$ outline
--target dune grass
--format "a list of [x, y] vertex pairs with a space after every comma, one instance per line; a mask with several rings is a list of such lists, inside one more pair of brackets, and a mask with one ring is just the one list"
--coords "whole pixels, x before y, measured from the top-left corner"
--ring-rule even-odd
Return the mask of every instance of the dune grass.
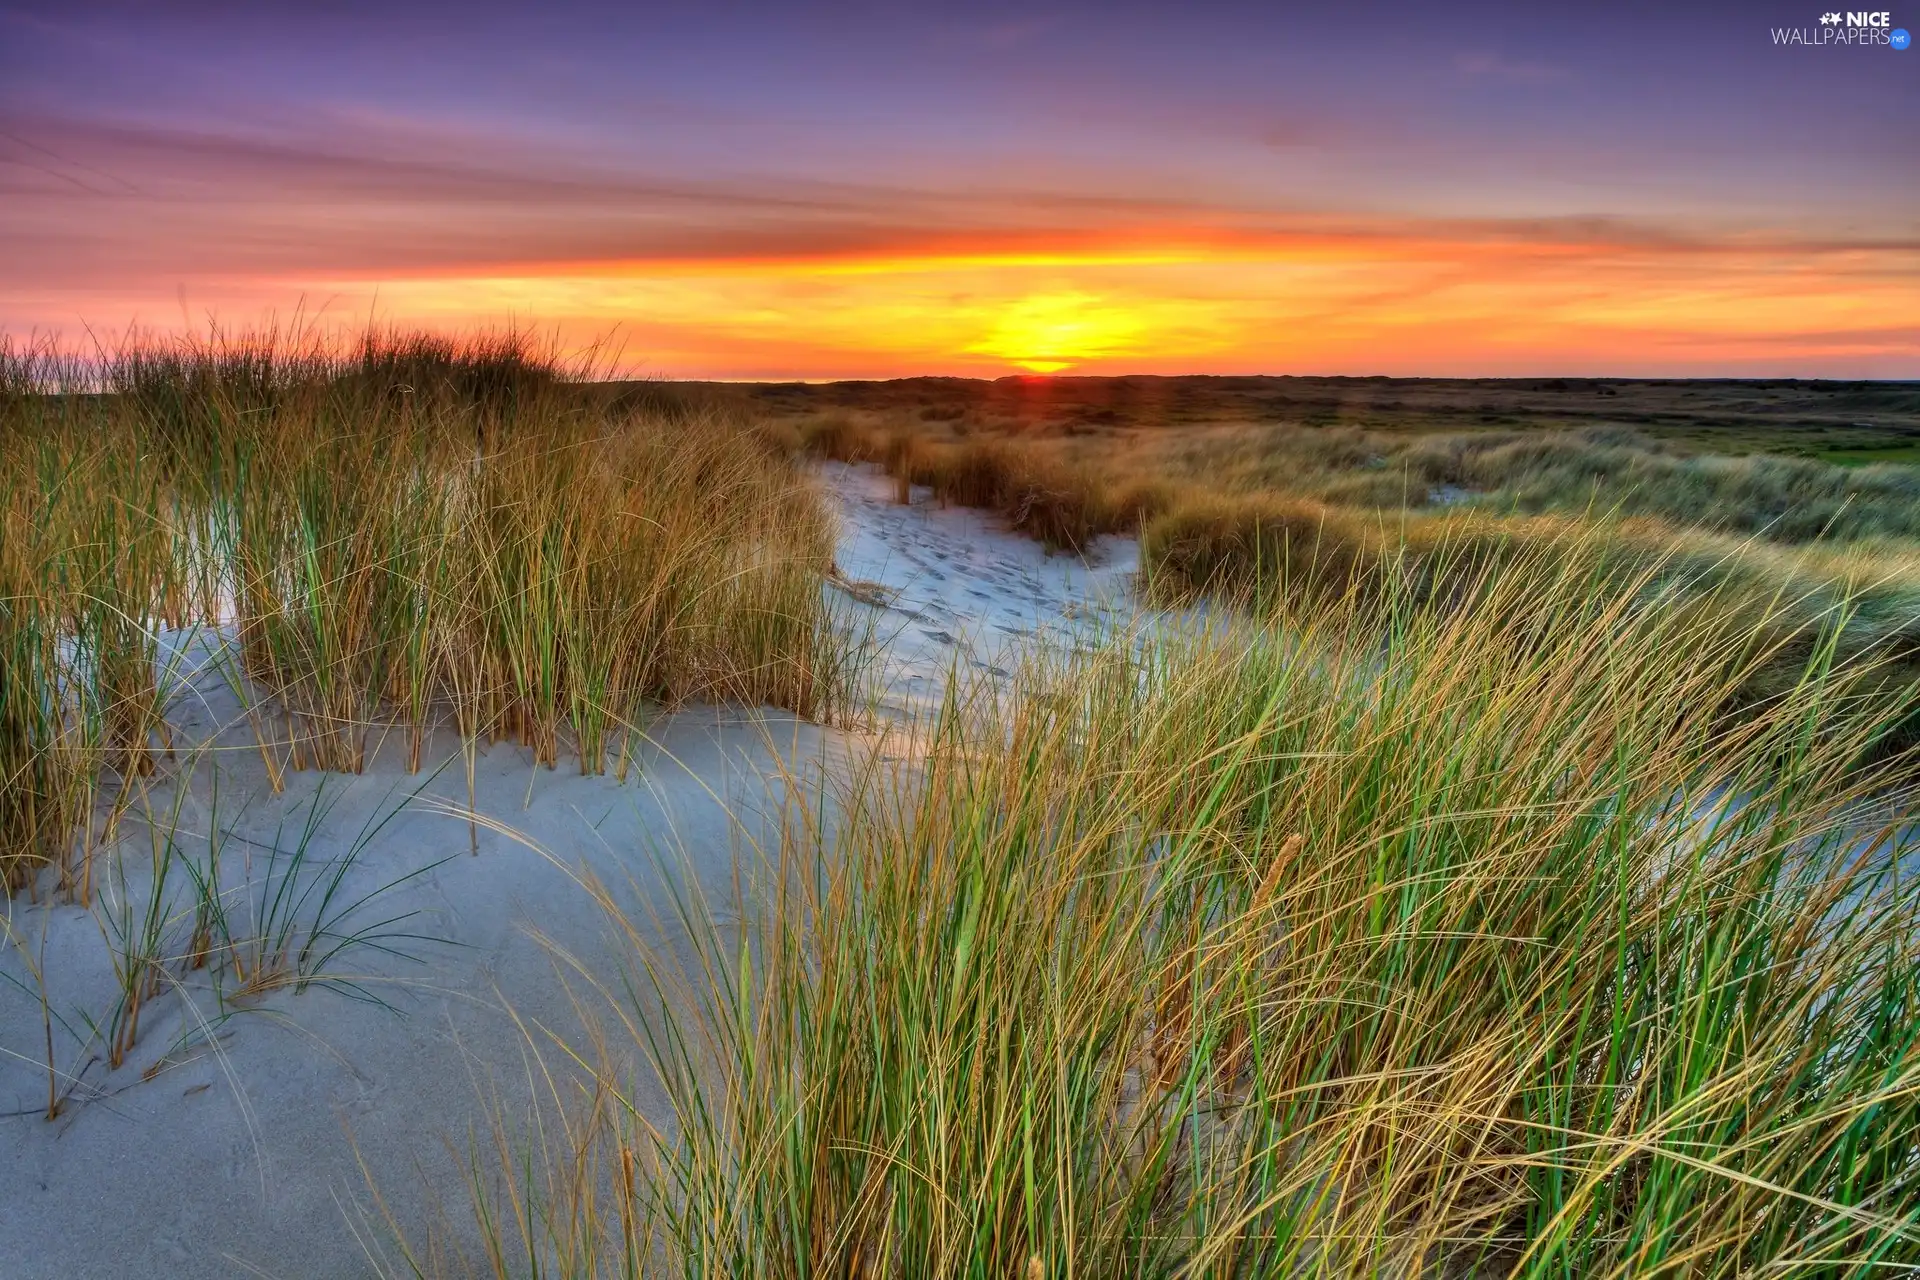
[[[1893, 466], [1869, 472], [1782, 457], [1682, 457], [1617, 431], [1393, 435], [1348, 428], [1256, 427], [1189, 433], [1152, 444], [978, 435], [945, 440], [916, 425], [886, 427], [842, 416], [816, 419], [798, 434], [798, 444], [822, 457], [879, 463], [902, 485], [925, 485], [938, 502], [996, 511], [1008, 526], [1063, 551], [1086, 552], [1101, 533], [1137, 534], [1148, 596], [1169, 603], [1211, 597], [1265, 609], [1279, 601], [1409, 593], [1436, 601], [1458, 601], [1493, 566], [1539, 566], [1568, 540], [1605, 545], [1609, 577], [1632, 580], [1650, 571], [1735, 626], [1801, 638], [1772, 648], [1776, 660], [1750, 672], [1728, 706], [1739, 710], [1790, 687], [1821, 620], [1841, 619], [1841, 657], [1882, 687], [1920, 681], [1920, 543], [1910, 537], [1917, 471]], [[1484, 486], [1484, 501], [1424, 510], [1429, 485]], [[1920, 739], [1918, 721], [1895, 737], [1900, 744]]]
[[[1904, 708], [1855, 696], [1827, 629], [1812, 636], [1791, 692], [1734, 724], [1713, 712], [1771, 654], [1703, 610], [1641, 608], [1660, 574], [1622, 583], [1594, 542], [1565, 544], [1524, 573], [1496, 572], [1459, 608], [1408, 595], [1293, 610], [1285, 625], [1129, 635], [1076, 654], [1038, 654], [1009, 690], [961, 687], [936, 721], [794, 811], [743, 923], [694, 899], [677, 902], [692, 961], [630, 918], [631, 971], [582, 975], [588, 999], [606, 998], [600, 1036], [562, 1055], [590, 1068], [540, 1142], [501, 1145], [502, 1170], [476, 1174], [493, 1273], [779, 1276], [979, 1275], [1868, 1275], [1920, 1264], [1920, 898], [1902, 769], [1856, 763]], [[660, 1087], [670, 1116], [635, 1105]]]
[[[0, 341], [0, 890], [65, 899], [93, 912], [114, 978], [107, 1008], [65, 1007], [39, 942], [5, 904], [0, 940], [19, 960], [0, 976], [40, 1005], [40, 1045], [4, 1048], [45, 1068], [48, 1119], [88, 1092], [89, 1066], [127, 1067], [160, 998], [178, 994], [190, 1035], [271, 991], [322, 985], [364, 1000], [379, 997], [341, 964], [344, 953], [416, 959], [410, 914], [380, 902], [421, 870], [365, 883], [355, 870], [375, 825], [324, 867], [309, 855], [333, 806], [319, 793], [259, 858], [221, 856], [229, 836], [210, 815], [205, 834], [186, 830], [182, 806], [200, 778], [217, 808], [228, 725], [178, 741], [168, 717], [192, 668], [209, 662], [233, 691], [268, 785], [280, 792], [292, 770], [361, 773], [373, 743], [399, 739], [409, 771], [454, 764], [423, 759], [428, 733], [446, 723], [458, 733], [470, 799], [481, 745], [510, 738], [551, 769], [567, 754], [582, 773], [625, 772], [632, 743], [653, 711], [693, 699], [736, 699], [827, 719], [846, 707], [856, 655], [820, 594], [834, 545], [829, 516], [807, 477], [738, 416], [687, 397], [606, 385], [512, 332], [457, 339], [376, 332], [343, 341], [296, 330], [125, 349], [88, 358]], [[161, 1071], [175, 1044], [143, 1069]]]
[[167, 741], [161, 631], [196, 624], [230, 635], [232, 673], [275, 785], [288, 769], [361, 770], [371, 730], [393, 726], [408, 735], [413, 768], [428, 726], [450, 717], [467, 741], [515, 737], [551, 768], [565, 749], [590, 774], [617, 764], [648, 706], [730, 697], [828, 716], [841, 695], [844, 645], [826, 621], [818, 584], [833, 555], [830, 520], [805, 477], [738, 418], [708, 406], [601, 385], [520, 334], [452, 338], [373, 332], [342, 342], [296, 330], [127, 349], [81, 360], [45, 347], [0, 346], [0, 881], [15, 889], [48, 865], [84, 900], [95, 802], [148, 771]]
[[[1745, 670], [1721, 711], [1744, 714], [1796, 685], [1816, 637], [1830, 630], [1839, 664], [1861, 691], [1881, 691], [1895, 706], [1920, 679], [1920, 552], [1852, 543], [1790, 548], [1747, 537], [1676, 530], [1660, 522], [1614, 516], [1499, 516], [1475, 510], [1397, 517], [1303, 499], [1243, 497], [1192, 501], [1148, 524], [1141, 537], [1149, 594], [1164, 601], [1216, 596], [1265, 610], [1349, 595], [1375, 604], [1405, 597], [1456, 608], [1499, 580], [1518, 609], [1550, 608], [1551, 565], [1564, 548], [1575, 545], [1594, 565], [1601, 591], [1632, 590], [1641, 608], [1695, 612], [1769, 656]], [[1910, 715], [1881, 743], [1884, 751], [1920, 742], [1920, 723]], [[1521, 594], [1530, 581], [1543, 595], [1529, 606]]]
[[[794, 783], [783, 839], [738, 905], [674, 898], [679, 951], [648, 921], [624, 918], [631, 967], [578, 975], [604, 1019], [547, 1080], [564, 1120], [474, 1171], [486, 1268], [500, 1274], [870, 1275], [1848, 1275], [1920, 1267], [1920, 900], [1911, 863], [1905, 599], [1843, 550], [1768, 550], [1747, 570], [1706, 534], [1548, 519], [1393, 521], [1313, 499], [1223, 498], [1183, 505], [1153, 483], [1123, 490], [988, 441], [925, 447], [821, 427], [810, 446], [831, 456], [873, 456], [949, 501], [991, 506], [1054, 546], [1143, 525], [1157, 589], [1227, 595], [1258, 607], [1209, 631], [1148, 630], [1073, 653], [1035, 653], [1011, 687], [959, 684], [941, 714], [814, 791]], [[822, 610], [832, 534], [806, 481], [764, 429], [710, 409], [591, 385], [512, 337], [457, 344], [376, 334], [349, 350], [273, 339], [137, 351], [87, 365], [8, 348], [0, 371], [0, 875], [90, 897], [95, 844], [169, 750], [164, 628], [218, 630], [269, 771], [364, 768], [369, 732], [392, 725], [417, 744], [444, 717], [467, 745], [510, 736], [544, 764], [620, 769], [623, 738], [655, 703], [730, 696], [831, 715], [853, 660]], [[104, 1032], [123, 1057], [159, 973], [217, 943], [249, 975], [296, 986], [349, 930], [322, 878], [312, 910], [280, 911], [272, 877], [239, 917], [208, 901], [181, 955], [136, 899], [115, 895], [127, 993]]]

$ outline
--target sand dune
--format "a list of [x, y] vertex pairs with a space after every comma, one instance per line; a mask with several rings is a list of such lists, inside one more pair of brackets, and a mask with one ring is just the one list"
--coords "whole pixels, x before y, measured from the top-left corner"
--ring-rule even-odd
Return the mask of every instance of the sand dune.
[[[431, 740], [420, 775], [405, 773], [403, 744], [387, 741], [359, 777], [294, 772], [275, 796], [242, 709], [215, 662], [220, 636], [174, 636], [181, 683], [171, 716], [181, 762], [122, 823], [118, 877], [103, 877], [92, 912], [70, 905], [9, 904], [15, 946], [0, 955], [0, 1071], [0, 1236], [10, 1243], [0, 1273], [12, 1278], [254, 1274], [289, 1277], [369, 1274], [382, 1241], [363, 1163], [397, 1221], [418, 1231], [444, 1206], [456, 1224], [464, 1212], [463, 1159], [501, 1112], [524, 1115], [532, 1091], [523, 1025], [568, 1033], [578, 1022], [550, 945], [611, 971], [622, 949], [580, 879], [599, 878], [643, 920], [652, 908], [669, 915], [663, 875], [683, 876], [722, 903], [774, 830], [784, 778], [844, 760], [872, 738], [753, 708], [692, 708], [651, 723], [626, 780], [537, 768], [510, 742], [478, 756], [474, 794], [485, 825], [471, 854], [465, 769], [452, 733]], [[895, 504], [885, 479], [838, 465], [823, 476], [844, 517], [838, 560], [843, 588], [889, 648], [879, 668], [883, 714], [903, 718], [936, 701], [954, 664], [1001, 671], [1017, 644], [1070, 633], [1124, 591], [1135, 561], [1133, 544], [1112, 539], [1087, 563], [1045, 552], [971, 512]], [[304, 992], [279, 989], [220, 1006], [199, 975], [148, 1004], [134, 1049], [116, 1071], [88, 1027], [113, 1006], [112, 921], [153, 899], [153, 839], [171, 830], [182, 859], [204, 866], [210, 841], [220, 842], [224, 883], [238, 908], [261, 912], [316, 812], [302, 885], [324, 882], [349, 857], [334, 904], [368, 901], [340, 923], [342, 933], [384, 922], [396, 955], [350, 947]], [[61, 1115], [47, 1121], [46, 1029], [35, 968], [47, 974]], [[161, 893], [180, 912], [191, 908], [178, 870]]]

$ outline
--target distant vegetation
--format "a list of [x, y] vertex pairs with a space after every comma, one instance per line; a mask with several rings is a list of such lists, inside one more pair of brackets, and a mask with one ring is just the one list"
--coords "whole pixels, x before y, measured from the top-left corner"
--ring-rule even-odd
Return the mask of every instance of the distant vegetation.
[[1920, 466], [1920, 409], [1920, 388], [1902, 384], [1485, 382], [1327, 379], [1069, 379], [935, 380], [753, 389], [760, 411], [831, 457], [858, 453], [904, 459], [897, 441], [912, 440], [914, 464], [937, 489], [951, 465], [978, 466], [981, 445], [1012, 446], [1035, 481], [1057, 492], [1081, 488], [1088, 517], [1069, 532], [1100, 531], [1168, 506], [1183, 488], [1210, 496], [1278, 493], [1376, 509], [1474, 506], [1500, 512], [1648, 515], [1681, 525], [1789, 542], [1920, 537]]

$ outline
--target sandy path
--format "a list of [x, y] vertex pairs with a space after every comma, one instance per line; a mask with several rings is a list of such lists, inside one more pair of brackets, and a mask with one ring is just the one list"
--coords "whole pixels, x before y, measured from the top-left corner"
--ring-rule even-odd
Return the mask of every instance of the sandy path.
[[[587, 872], [616, 887], [638, 916], [664, 905], [661, 858], [724, 901], [740, 855], [770, 835], [782, 770], [861, 749], [861, 739], [767, 712], [700, 708], [656, 722], [627, 782], [531, 767], [525, 752], [501, 743], [479, 758], [479, 810], [550, 851], [551, 860], [494, 831], [469, 855], [469, 824], [431, 808], [467, 799], [458, 763], [436, 777], [406, 775], [394, 742], [358, 777], [293, 774], [283, 795], [273, 795], [233, 694], [205, 662], [205, 645], [184, 646], [185, 682], [170, 719], [202, 760], [184, 796], [159, 784], [152, 803], [164, 815], [178, 799], [177, 839], [188, 858], [204, 858], [210, 832], [222, 838], [228, 871], [250, 859], [256, 880], [272, 849], [289, 850], [311, 805], [332, 805], [309, 851], [322, 862], [344, 856], [366, 826], [393, 812], [346, 875], [341, 901], [413, 876], [373, 899], [352, 925], [415, 912], [398, 927], [439, 941], [402, 944], [425, 962], [416, 965], [362, 950], [344, 955], [334, 975], [361, 977], [391, 1010], [320, 987], [255, 997], [222, 1024], [201, 1026], [215, 1007], [203, 988], [167, 992], [150, 1005], [128, 1062], [111, 1072], [85, 1026], [111, 1006], [112, 972], [100, 917], [75, 907], [10, 903], [10, 929], [43, 956], [50, 1005], [76, 1033], [56, 1032], [56, 1064], [69, 1078], [63, 1115], [47, 1122], [42, 1010], [29, 966], [17, 946], [0, 955], [0, 1277], [351, 1276], [374, 1270], [347, 1223], [370, 1204], [362, 1159], [397, 1218], [417, 1231], [443, 1200], [461, 1220], [468, 1136], [490, 1132], [489, 1092], [517, 1114], [528, 1096], [524, 1039], [503, 1010], [566, 1033], [575, 1017], [550, 953], [528, 929], [610, 971], [622, 951], [574, 875]], [[994, 669], [1016, 643], [1074, 630], [1088, 600], [1118, 597], [1133, 565], [1130, 543], [1102, 545], [1091, 567], [1002, 532], [977, 513], [893, 504], [888, 481], [838, 466], [824, 477], [845, 518], [838, 563], [845, 577], [888, 588], [875, 628], [893, 646], [884, 666], [887, 705], [906, 712], [935, 700], [954, 661]], [[122, 853], [128, 906], [150, 898], [146, 832], [130, 820]], [[429, 762], [454, 755], [452, 739], [430, 743]]]
[[1102, 537], [1085, 558], [1049, 553], [1033, 540], [1009, 535], [984, 513], [935, 505], [926, 490], [916, 488], [908, 505], [896, 503], [894, 481], [868, 469], [829, 463], [822, 473], [843, 514], [837, 566], [848, 579], [882, 586], [891, 598], [876, 623], [877, 637], [886, 645], [885, 680], [888, 703], [905, 710], [936, 703], [955, 662], [987, 674], [1004, 673], [1017, 647], [1037, 641], [1068, 642], [1087, 633], [1109, 612], [1122, 606], [1138, 563], [1138, 545], [1130, 539]]

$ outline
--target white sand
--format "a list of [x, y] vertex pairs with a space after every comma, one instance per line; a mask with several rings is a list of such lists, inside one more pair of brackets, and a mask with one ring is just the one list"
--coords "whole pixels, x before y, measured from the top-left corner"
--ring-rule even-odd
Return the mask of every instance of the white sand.
[[845, 519], [836, 562], [846, 578], [882, 586], [891, 597], [875, 624], [876, 638], [886, 647], [885, 702], [899, 710], [933, 707], [954, 665], [989, 675], [1006, 672], [1015, 652], [1034, 641], [1071, 642], [1123, 606], [1138, 564], [1138, 545], [1131, 539], [1103, 536], [1084, 558], [1046, 552], [1036, 541], [1010, 535], [985, 513], [934, 506], [926, 490], [916, 487], [909, 507], [896, 504], [894, 482], [874, 471], [830, 463], [822, 473], [839, 499]]
[[[465, 1211], [463, 1163], [472, 1138], [490, 1134], [492, 1090], [511, 1113], [526, 1108], [525, 1039], [504, 1010], [568, 1033], [575, 1018], [549, 952], [528, 928], [611, 972], [622, 951], [575, 874], [590, 873], [620, 889], [637, 919], [668, 906], [656, 859], [681, 867], [716, 902], [729, 898], [737, 860], [769, 835], [782, 769], [845, 758], [866, 740], [766, 711], [698, 708], [656, 722], [628, 780], [580, 777], [570, 760], [549, 772], [503, 742], [478, 760], [479, 810], [550, 852], [551, 860], [496, 832], [482, 832], [478, 856], [468, 856], [469, 824], [432, 808], [434, 799], [464, 807], [467, 784], [458, 758], [435, 778], [427, 773], [458, 751], [450, 734], [432, 740], [422, 776], [405, 774], [400, 743], [390, 740], [359, 777], [296, 773], [275, 797], [235, 699], [196, 640], [182, 651], [193, 676], [171, 713], [183, 749], [205, 754], [179, 807], [178, 837], [187, 857], [204, 861], [209, 830], [227, 833], [222, 863], [231, 882], [250, 869], [256, 901], [270, 848], [289, 851], [318, 792], [332, 805], [310, 851], [329, 860], [347, 852], [370, 819], [397, 808], [345, 876], [341, 902], [430, 867], [370, 901], [350, 926], [418, 912], [396, 927], [437, 940], [404, 944], [423, 964], [356, 949], [341, 956], [333, 975], [360, 977], [392, 1010], [322, 987], [260, 996], [215, 1028], [198, 1025], [215, 1007], [199, 978], [150, 1004], [128, 1062], [109, 1072], [100, 1044], [85, 1045], [87, 1017], [104, 1018], [114, 992], [102, 897], [94, 911], [12, 902], [10, 929], [43, 956], [51, 1006], [80, 1037], [55, 1029], [65, 1109], [47, 1122], [42, 1014], [27, 958], [10, 945], [0, 959], [0, 1277], [348, 1276], [375, 1270], [348, 1224], [371, 1210], [363, 1160], [397, 1220], [418, 1234], [442, 1201], [457, 1224]], [[849, 467], [824, 472], [846, 515], [838, 565], [847, 579], [888, 587], [875, 630], [892, 648], [884, 666], [887, 707], [904, 714], [935, 700], [954, 661], [991, 671], [1022, 641], [1073, 631], [1090, 600], [1117, 599], [1135, 562], [1131, 543], [1108, 540], [1088, 566], [1006, 533], [975, 513], [893, 505], [890, 482]], [[145, 826], [129, 817], [119, 854], [134, 907], [151, 896]], [[176, 796], [166, 781], [153, 788], [153, 809], [166, 815]]]

